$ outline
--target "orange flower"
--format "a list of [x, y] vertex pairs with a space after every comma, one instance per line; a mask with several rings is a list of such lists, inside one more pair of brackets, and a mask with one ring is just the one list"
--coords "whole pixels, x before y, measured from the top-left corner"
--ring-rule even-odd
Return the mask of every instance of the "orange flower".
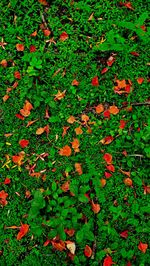
[[78, 127], [74, 129], [76, 130], [75, 131], [77, 135], [79, 135], [83, 133], [82, 129], [80, 128], [82, 127]]
[[70, 183], [71, 182], [67, 181], [61, 186], [61, 188], [64, 192], [68, 192], [66, 191], [70, 190]]
[[96, 113], [98, 114], [103, 112], [104, 110], [104, 106], [102, 104], [98, 104], [100, 105], [96, 106]]
[[85, 123], [89, 121], [89, 117], [87, 115], [83, 114], [82, 116], [81, 114], [81, 120], [85, 122]]
[[29, 225], [27, 224], [22, 224], [20, 228], [20, 230], [17, 236], [17, 240], [19, 240], [23, 238], [27, 233], [29, 229]]
[[148, 249], [148, 244], [143, 244], [145, 243], [140, 242], [138, 246], [138, 248], [142, 253], [146, 253], [147, 247]]
[[101, 188], [102, 186], [103, 188], [106, 184], [106, 180], [104, 178], [100, 179]]
[[24, 51], [24, 45], [22, 44], [16, 44], [16, 47], [17, 51]]
[[66, 91], [65, 89], [62, 93], [59, 89], [58, 92], [55, 96], [54, 100], [57, 101], [55, 100], [60, 100], [64, 98], [65, 97], [65, 93]]
[[140, 77], [137, 79], [138, 84], [142, 84], [144, 80], [144, 78]]
[[117, 106], [113, 105], [114, 106], [110, 106], [108, 110], [109, 110], [110, 113], [115, 115], [119, 113], [119, 110]]
[[7, 193], [3, 190], [1, 191], [0, 192], [0, 205], [4, 206], [7, 205], [8, 202], [7, 202], [6, 198], [8, 197], [8, 193]]
[[100, 205], [99, 204], [95, 204], [92, 199], [91, 203], [92, 209], [95, 214], [99, 213], [100, 209]]
[[22, 161], [25, 155], [24, 151], [22, 151], [18, 154], [20, 155], [16, 155], [12, 156], [12, 158], [13, 162], [19, 166], [23, 163]]
[[64, 229], [65, 233], [71, 237], [74, 235], [75, 231], [74, 229], [66, 229], [68, 228]]
[[80, 143], [79, 145], [79, 140], [75, 138], [74, 138], [72, 143], [71, 141], [72, 147], [73, 148], [75, 152], [79, 152], [79, 147]]
[[71, 85], [74, 86], [78, 86], [79, 84], [79, 83], [76, 79], [72, 81]]
[[75, 116], [70, 116], [67, 120], [68, 123], [72, 124], [76, 121], [74, 117]]
[[77, 173], [78, 172], [79, 175], [82, 175], [83, 171], [82, 173], [82, 168], [80, 163], [75, 163], [75, 168]]
[[54, 241], [52, 240], [51, 242], [53, 247], [57, 250], [61, 251], [66, 250], [65, 243], [61, 240], [57, 240], [57, 243], [54, 239]]
[[71, 148], [67, 145], [65, 146], [64, 147], [60, 149], [59, 154], [63, 156], [67, 156], [67, 157], [71, 155], [71, 152], [72, 154]]
[[43, 29], [44, 36], [46, 36], [46, 37], [50, 35], [51, 33], [52, 32], [48, 29]]
[[31, 103], [27, 100], [26, 99], [24, 106], [23, 105], [23, 109], [20, 110], [21, 115], [25, 117], [28, 117], [30, 114], [31, 109], [33, 109], [33, 107]]
[[67, 130], [71, 127], [64, 126], [63, 129], [62, 137], [65, 137], [63, 136], [67, 134]]
[[133, 183], [132, 180], [133, 179], [127, 178], [124, 179], [124, 184], [127, 186], [132, 186]]
[[15, 71], [14, 74], [14, 76], [15, 78], [20, 80], [21, 78], [20, 72], [19, 71]]

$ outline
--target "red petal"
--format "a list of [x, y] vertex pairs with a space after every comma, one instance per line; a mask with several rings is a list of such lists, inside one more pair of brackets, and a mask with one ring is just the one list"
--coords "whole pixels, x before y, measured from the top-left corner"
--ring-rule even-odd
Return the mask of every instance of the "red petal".
[[14, 73], [14, 77], [17, 79], [21, 79], [21, 76], [19, 71], [15, 71]]
[[126, 239], [128, 236], [128, 230], [126, 230], [120, 233], [121, 238], [122, 237]]
[[106, 167], [109, 171], [114, 172], [115, 172], [115, 168], [114, 165], [107, 165]]
[[7, 178], [6, 177], [3, 183], [6, 185], [11, 183], [11, 179]]
[[102, 74], [106, 73], [109, 69], [108, 68], [104, 68], [103, 70], [102, 68], [101, 74]]
[[67, 38], [68, 40], [68, 34], [65, 32], [63, 32], [60, 36], [60, 40], [65, 41]]
[[107, 178], [109, 178], [113, 175], [108, 172], [105, 172], [105, 177]]
[[25, 139], [23, 139], [19, 141], [20, 146], [23, 148], [27, 147], [29, 143], [29, 141]]
[[140, 77], [137, 79], [138, 84], [142, 84], [144, 80], [144, 78]]
[[23, 120], [24, 120], [24, 117], [22, 115], [18, 114], [15, 115], [15, 116], [20, 119]]
[[148, 244], [140, 242], [138, 246], [138, 248], [142, 253], [146, 253], [147, 247], [148, 249]]
[[98, 76], [95, 76], [92, 80], [92, 85], [95, 86], [99, 86]]
[[30, 52], [35, 52], [36, 51], [36, 47], [33, 45], [31, 45], [30, 48]]
[[107, 164], [111, 164], [112, 162], [112, 155], [108, 153], [107, 153], [105, 154], [104, 154], [103, 158], [106, 162]]
[[109, 256], [108, 256], [104, 259], [103, 266], [111, 266], [113, 263], [112, 258]]
[[44, 243], [43, 246], [48, 246], [51, 241], [52, 240], [47, 239]]
[[119, 128], [121, 129], [125, 129], [124, 128], [127, 122], [123, 120], [120, 120], [120, 124]]
[[140, 54], [134, 51], [133, 52], [129, 52], [134, 56], [137, 56], [138, 58], [139, 55]]
[[110, 114], [109, 110], [105, 110], [103, 114], [105, 118], [110, 118]]
[[84, 251], [84, 255], [87, 257], [91, 257], [92, 253], [92, 249], [87, 245], [86, 244]]

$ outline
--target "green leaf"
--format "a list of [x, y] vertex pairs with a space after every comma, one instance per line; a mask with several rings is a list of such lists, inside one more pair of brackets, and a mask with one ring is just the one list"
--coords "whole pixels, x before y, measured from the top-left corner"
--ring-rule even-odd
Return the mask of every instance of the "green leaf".
[[76, 241], [79, 243], [81, 243], [84, 237], [84, 235], [83, 230], [79, 230], [76, 234]]
[[89, 200], [88, 199], [85, 195], [81, 194], [79, 196], [78, 194], [78, 199], [79, 201], [84, 203], [88, 203]]
[[51, 186], [52, 190], [52, 191], [56, 191], [57, 187], [57, 186], [56, 182], [52, 182], [52, 188]]

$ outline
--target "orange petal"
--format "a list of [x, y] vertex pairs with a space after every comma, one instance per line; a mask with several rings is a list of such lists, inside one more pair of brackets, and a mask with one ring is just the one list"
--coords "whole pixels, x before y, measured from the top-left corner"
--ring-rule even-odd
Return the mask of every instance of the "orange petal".
[[71, 148], [67, 145], [65, 146], [64, 147], [60, 149], [59, 154], [63, 156], [67, 156], [67, 157], [71, 155], [71, 152], [72, 154]]
[[75, 131], [77, 135], [79, 135], [83, 133], [82, 129], [80, 128], [82, 127], [78, 127], [74, 129], [76, 130]]
[[19, 232], [17, 236], [17, 240], [19, 240], [26, 235], [29, 229], [29, 225], [27, 224], [22, 224]]
[[98, 114], [103, 112], [104, 110], [104, 106], [102, 104], [98, 104], [100, 105], [96, 106], [96, 113]]
[[148, 244], [143, 244], [145, 243], [140, 242], [138, 246], [138, 248], [142, 253], [146, 253], [147, 247], [148, 249]]
[[67, 121], [68, 123], [72, 124], [76, 121], [74, 117], [75, 116], [70, 116]]
[[75, 168], [77, 173], [78, 172], [79, 175], [82, 175], [83, 171], [82, 173], [82, 168], [80, 163], [75, 163]]
[[89, 121], [89, 117], [87, 115], [83, 114], [82, 116], [81, 114], [81, 120], [85, 122]]
[[73, 150], [74, 149], [78, 149], [80, 144], [79, 145], [79, 140], [75, 138], [74, 137], [73, 142], [71, 142]]
[[110, 106], [108, 110], [109, 110], [110, 113], [115, 115], [119, 113], [119, 110], [117, 106], [113, 105], [114, 106]]
[[30, 111], [25, 109], [21, 109], [20, 112], [22, 116], [27, 117], [30, 115]]
[[102, 186], [103, 188], [106, 184], [106, 180], [104, 178], [100, 179], [101, 188]]
[[37, 135], [41, 135], [45, 130], [46, 129], [41, 127], [37, 129], [36, 132]]
[[124, 184], [127, 186], [132, 186], [133, 183], [132, 180], [133, 179], [127, 178], [124, 179]]
[[95, 214], [99, 213], [100, 209], [100, 205], [99, 204], [95, 204], [92, 199], [91, 203], [92, 209]]
[[108, 153], [104, 154], [103, 158], [106, 162], [108, 164], [112, 164], [112, 155]]

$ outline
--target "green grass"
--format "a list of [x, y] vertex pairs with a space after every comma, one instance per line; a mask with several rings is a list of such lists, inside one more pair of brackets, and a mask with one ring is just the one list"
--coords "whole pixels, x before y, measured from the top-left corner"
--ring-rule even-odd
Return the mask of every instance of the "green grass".
[[[48, 2], [47, 6], [42, 5], [38, 0], [22, 1], [12, 0], [0, 2], [1, 15], [0, 22], [0, 122], [0, 194], [8, 192], [7, 203], [0, 198], [0, 265], [4, 266], [21, 265], [94, 265], [106, 266], [106, 259], [111, 257], [116, 266], [132, 265], [148, 266], [148, 250], [146, 245], [145, 253], [139, 247], [140, 242], [148, 245], [149, 219], [149, 210], [148, 206], [150, 153], [149, 84], [149, 45], [150, 28], [148, 18], [148, 3], [141, 0], [131, 2], [133, 10], [119, 4], [119, 1], [63, 1], [57, 0]], [[33, 108], [29, 114], [23, 120], [16, 117], [27, 100], [32, 104]], [[20, 227], [21, 223], [29, 225], [29, 231], [21, 239], [17, 240], [19, 229], [6, 228], [14, 225]], [[132, 84], [128, 94], [123, 87], [118, 89], [124, 93], [115, 93], [114, 88], [117, 84], [117, 80]], [[108, 170], [103, 156], [108, 153], [112, 155], [112, 164], [115, 168], [114, 173]], [[22, 163], [19, 167], [14, 161], [12, 156], [18, 155], [22, 150], [25, 154]], [[117, 114], [110, 114], [110, 119], [103, 116], [110, 106], [118, 107]], [[71, 156], [60, 155], [61, 149], [66, 145], [71, 148]], [[69, 240], [76, 245], [75, 256], [72, 255], [67, 246]], [[59, 244], [64, 243], [65, 250], [61, 251], [53, 244], [56, 236]], [[49, 133], [36, 134], [37, 129], [49, 126]], [[71, 144], [75, 138], [79, 140], [79, 150], [75, 151]], [[101, 210], [94, 214], [92, 207], [92, 199], [95, 204], [99, 204]], [[87, 257], [84, 252], [86, 244], [92, 249], [92, 255]], [[19, 143], [23, 138], [29, 141], [28, 147], [22, 148]], [[35, 164], [34, 172], [39, 173], [39, 177], [33, 176], [28, 169]], [[113, 141], [106, 145], [102, 140], [109, 136], [113, 137]], [[95, 107], [102, 103], [104, 111], [98, 114]], [[78, 174], [75, 168], [76, 163], [81, 164], [82, 174]], [[68, 39], [60, 41], [60, 35], [64, 32], [68, 33]], [[24, 44], [24, 51], [17, 51], [15, 44]], [[62, 185], [68, 181], [70, 186], [66, 192], [62, 190]], [[52, 33], [46, 37], [43, 32], [42, 27], [49, 29]], [[106, 64], [111, 55], [115, 60], [111, 67]], [[99, 86], [92, 86], [92, 79], [97, 76]], [[75, 233], [71, 236], [65, 233], [66, 229], [74, 229]], [[119, 128], [121, 119], [127, 123], [123, 129]], [[119, 234], [127, 230], [129, 234], [125, 239]], [[75, 129], [79, 127], [83, 130], [82, 134], [77, 135]], [[70, 124], [67, 120], [73, 115], [76, 121]], [[30, 45], [36, 46], [36, 52], [30, 52]], [[58, 99], [58, 91], [65, 92], [61, 99]], [[18, 70], [22, 78], [17, 79], [14, 75]], [[126, 185], [125, 178], [130, 178], [131, 186]], [[101, 178], [106, 180], [105, 186], [101, 187]], [[143, 77], [143, 83], [138, 84], [137, 79]], [[11, 179], [9, 184], [3, 183], [6, 178]], [[64, 127], [67, 127], [66, 135], [62, 136]], [[109, 68], [106, 73], [100, 74], [104, 68]], [[77, 80], [80, 84], [72, 85], [73, 80]], [[85, 123], [83, 114], [90, 119]], [[33, 124], [27, 127], [28, 122], [35, 120]], [[17, 80], [18, 84], [15, 89], [12, 87]], [[50, 240], [48, 245], [44, 246], [46, 239]], [[50, 118], [45, 118], [47, 109]], [[36, 37], [30, 35], [37, 30]], [[5, 94], [10, 97], [5, 101]], [[107, 179], [108, 172], [112, 175]], [[140, 27], [145, 25], [145, 31]], [[7, 65], [5, 68], [3, 59]], [[136, 52], [138, 56], [131, 53]]]

